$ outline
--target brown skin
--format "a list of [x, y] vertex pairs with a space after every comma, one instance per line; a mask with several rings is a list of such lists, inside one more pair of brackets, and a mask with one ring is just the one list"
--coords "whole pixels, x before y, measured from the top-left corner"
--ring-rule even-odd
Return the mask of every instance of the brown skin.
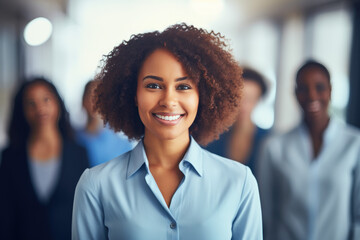
[[330, 81], [323, 71], [316, 67], [311, 67], [304, 70], [300, 75], [297, 81], [296, 96], [297, 100], [303, 111], [304, 115], [304, 119], [305, 123], [309, 130], [312, 143], [313, 153], [313, 157], [316, 158], [320, 151], [323, 144], [323, 138], [324, 132], [328, 125], [330, 118], [328, 113], [328, 109], [331, 98], [331, 86]]
[[96, 106], [106, 123], [116, 131], [122, 131], [131, 139], [139, 139], [143, 137], [145, 128], [140, 118], [133, 100], [136, 93], [138, 72], [145, 59], [156, 49], [164, 48], [171, 52], [182, 64], [189, 76], [196, 84], [199, 90], [199, 106], [197, 115], [194, 122], [190, 128], [190, 133], [198, 143], [205, 145], [214, 140], [234, 123], [240, 104], [242, 81], [242, 70], [229, 51], [224, 38], [220, 35], [183, 24], [177, 24], [170, 27], [163, 32], [156, 32], [134, 35], [129, 41], [125, 41], [113, 49], [103, 60], [103, 68], [96, 78], [100, 82], [95, 91], [97, 96]]
[[261, 97], [261, 93], [262, 94], [260, 85], [256, 82], [249, 79], [244, 79], [244, 84], [243, 97], [240, 110], [238, 117], [233, 126], [233, 129], [228, 148], [228, 156], [232, 159], [242, 163], [246, 164], [246, 160], [252, 148], [253, 139], [255, 134], [256, 127], [251, 119], [251, 115]]
[[[151, 54], [145, 61], [140, 70], [137, 87], [136, 101], [140, 117], [145, 127], [144, 144], [150, 170], [168, 206], [170, 206], [171, 199], [181, 181], [183, 174], [179, 169], [178, 165], [190, 143], [189, 130], [196, 116], [198, 107], [199, 97], [199, 93], [196, 84], [189, 78], [182, 65], [175, 57], [172, 53], [164, 49], [158, 49]], [[179, 117], [174, 120], [164, 120], [157, 116], [166, 117]]]
[[37, 161], [46, 161], [52, 158], [57, 157], [60, 155], [62, 144], [62, 140], [60, 132], [57, 125], [59, 116], [59, 105], [53, 93], [43, 84], [34, 84], [27, 89], [24, 94], [24, 102], [23, 104], [25, 117], [30, 126], [30, 134], [28, 142], [28, 150], [31, 157]]
[[94, 134], [98, 133], [103, 126], [102, 120], [100, 116], [96, 111], [94, 108], [94, 93], [96, 86], [96, 82], [94, 81], [90, 83], [90, 85], [87, 91], [84, 95], [83, 100], [83, 107], [85, 110], [87, 114], [87, 120], [85, 128], [86, 132], [91, 133], [89, 134]]

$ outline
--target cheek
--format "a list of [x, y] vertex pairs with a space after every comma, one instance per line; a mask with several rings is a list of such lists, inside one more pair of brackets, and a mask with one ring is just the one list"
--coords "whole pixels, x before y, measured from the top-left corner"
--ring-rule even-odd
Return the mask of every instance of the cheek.
[[33, 117], [34, 114], [32, 113], [34, 112], [26, 108], [24, 108], [24, 116], [27, 122], [30, 123], [32, 121]]
[[136, 102], [138, 109], [138, 111], [141, 118], [143, 114], [144, 115], [149, 111], [151, 110], [154, 105], [155, 100], [156, 101], [153, 96], [151, 96], [145, 93], [137, 92], [140, 94], [136, 95], [140, 97], [136, 97]]
[[192, 95], [192, 96], [188, 98], [187, 103], [188, 106], [195, 115], [197, 114], [199, 103], [199, 96], [196, 94]]
[[52, 112], [55, 119], [59, 119], [60, 117], [60, 106], [56, 104], [53, 104], [52, 107]]
[[302, 103], [306, 101], [306, 96], [303, 94], [297, 93], [296, 96], [297, 101], [301, 104]]

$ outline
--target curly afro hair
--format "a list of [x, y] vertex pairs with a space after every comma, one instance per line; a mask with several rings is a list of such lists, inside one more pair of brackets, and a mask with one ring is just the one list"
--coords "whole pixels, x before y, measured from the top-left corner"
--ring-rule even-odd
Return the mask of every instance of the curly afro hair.
[[96, 108], [102, 116], [105, 124], [109, 124], [115, 131], [122, 131], [131, 139], [140, 139], [144, 134], [144, 126], [140, 119], [135, 101], [138, 74], [145, 59], [154, 51], [161, 48], [170, 51], [182, 64], [187, 74], [196, 84], [199, 90], [199, 105], [197, 115], [189, 131], [196, 141], [204, 146], [215, 139], [232, 125], [238, 112], [242, 86], [242, 69], [234, 59], [223, 36], [218, 33], [211, 32], [181, 23], [170, 26], [162, 32], [157, 31], [136, 35], [132, 35], [128, 41], [124, 41], [103, 58], [101, 69], [96, 78], [98, 85], [95, 91], [96, 97]]

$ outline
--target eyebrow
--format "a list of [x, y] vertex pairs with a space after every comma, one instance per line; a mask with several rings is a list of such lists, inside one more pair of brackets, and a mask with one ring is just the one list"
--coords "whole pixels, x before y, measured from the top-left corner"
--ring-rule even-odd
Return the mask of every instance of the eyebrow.
[[[143, 80], [143, 81], [147, 79], [152, 79], [157, 80], [162, 82], [164, 81], [163, 78], [156, 76], [152, 75], [148, 75], [144, 77]], [[184, 77], [176, 78], [175, 80], [176, 82], [186, 80], [189, 78], [186, 76]]]

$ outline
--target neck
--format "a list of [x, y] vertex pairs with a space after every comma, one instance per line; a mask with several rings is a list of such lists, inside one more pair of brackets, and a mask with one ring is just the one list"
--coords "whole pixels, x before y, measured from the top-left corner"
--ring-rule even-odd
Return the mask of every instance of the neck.
[[31, 142], [36, 142], [43, 141], [50, 142], [59, 141], [57, 140], [61, 138], [61, 135], [59, 129], [55, 127], [49, 126], [45, 126], [37, 129], [33, 129], [30, 133], [29, 140]]
[[253, 132], [254, 128], [255, 130], [255, 125], [252, 121], [251, 118], [238, 118], [238, 119], [233, 125], [234, 130], [240, 132]]
[[176, 139], [166, 140], [151, 137], [149, 134], [145, 134], [144, 140], [144, 144], [145, 150], [150, 166], [160, 166], [169, 169], [178, 168], [178, 164], [182, 159], [185, 153], [189, 146], [190, 142], [190, 138], [189, 136]]
[[329, 123], [329, 116], [328, 118], [321, 121], [320, 120], [316, 121], [317, 120], [310, 121], [306, 119], [305, 118], [305, 123], [307, 126], [308, 127], [312, 143], [313, 153], [313, 158], [316, 159], [316, 158], [319, 154], [323, 144], [323, 136], [326, 129]]
[[305, 119], [305, 123], [309, 130], [311, 135], [322, 135], [326, 129], [329, 123], [330, 118], [327, 115], [326, 119], [322, 119], [316, 120], [318, 119], [312, 120]]
[[101, 121], [100, 119], [95, 117], [96, 118], [92, 117], [88, 117], [87, 123], [85, 128], [86, 132], [91, 133], [96, 133], [101, 129], [102, 125], [101, 126]]
[[28, 143], [28, 151], [29, 155], [37, 161], [48, 161], [55, 157], [59, 156], [61, 152], [62, 140], [60, 132], [57, 128], [44, 128], [46, 127], [31, 132], [30, 137]]

